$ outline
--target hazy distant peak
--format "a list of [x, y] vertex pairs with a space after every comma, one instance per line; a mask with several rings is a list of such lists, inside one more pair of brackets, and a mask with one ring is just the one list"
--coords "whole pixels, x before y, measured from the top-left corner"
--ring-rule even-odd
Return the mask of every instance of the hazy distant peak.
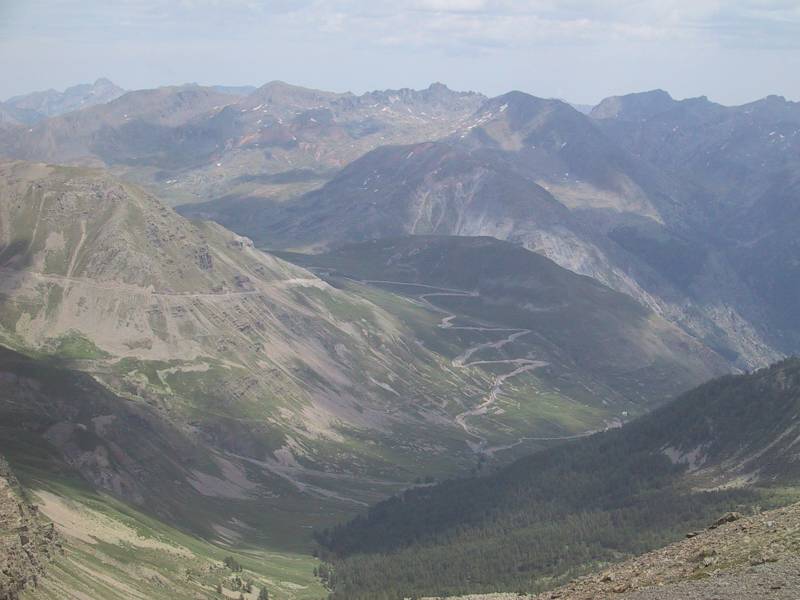
[[782, 108], [800, 105], [800, 103], [787, 100], [784, 96], [778, 95], [769, 95], [764, 98], [750, 103], [750, 105], [758, 105]]
[[405, 105], [405, 110], [413, 110], [415, 105], [421, 110], [475, 110], [485, 97], [478, 93], [471, 91], [457, 91], [440, 82], [434, 82], [424, 89], [400, 88], [369, 91], [361, 95], [343, 95], [337, 101], [340, 106], [344, 106], [368, 108], [380, 105], [387, 109], [393, 105]]
[[511, 91], [501, 95], [487, 99], [479, 108], [478, 113], [493, 112], [499, 110], [504, 112], [510, 108], [517, 108], [525, 106], [534, 106], [543, 100], [521, 91]]
[[276, 104], [299, 109], [318, 108], [326, 105], [336, 99], [347, 95], [298, 86], [277, 80], [273, 80], [263, 85], [248, 96], [248, 104], [256, 105], [265, 104]]
[[332, 92], [291, 84], [281, 80], [271, 80], [255, 90], [260, 93], [292, 93], [315, 94], [330, 96], [342, 95]]
[[778, 127], [779, 122], [796, 124], [800, 123], [800, 102], [789, 101], [785, 97], [777, 95], [771, 95], [766, 97], [733, 109], [747, 113], [758, 114], [760, 118], [765, 120], [765, 126], [769, 123], [768, 128]]
[[290, 84], [284, 81], [280, 80], [272, 80], [262, 85], [259, 89], [262, 90], [270, 90], [307, 89], [296, 85]]
[[477, 112], [478, 119], [489, 119], [502, 118], [506, 119], [515, 127], [519, 127], [545, 114], [554, 115], [564, 115], [575, 116], [581, 114], [570, 105], [560, 100], [542, 98], [520, 91], [512, 91], [486, 101]]
[[447, 96], [451, 95], [455, 93], [447, 85], [440, 82], [432, 82], [425, 91], [432, 95], [436, 95]]
[[606, 98], [602, 101], [591, 111], [590, 116], [597, 119], [609, 119], [613, 118], [625, 120], [638, 120], [645, 119], [671, 108], [677, 103], [667, 91], [660, 89]]
[[6, 104], [15, 109], [28, 111], [38, 115], [34, 121], [49, 117], [57, 116], [72, 111], [109, 102], [124, 94], [125, 90], [121, 88], [105, 77], [100, 77], [93, 83], [78, 84], [67, 88], [62, 92], [52, 89], [16, 96], [8, 100]]
[[526, 92], [515, 90], [490, 99], [485, 104], [486, 106], [507, 104], [511, 107], [514, 106], [521, 107], [525, 106], [529, 107], [560, 106], [569, 107], [569, 104], [559, 99], [539, 97]]

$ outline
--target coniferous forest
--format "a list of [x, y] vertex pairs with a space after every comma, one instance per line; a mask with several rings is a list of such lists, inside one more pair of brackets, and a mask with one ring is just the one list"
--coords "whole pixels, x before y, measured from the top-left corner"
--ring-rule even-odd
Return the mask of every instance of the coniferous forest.
[[747, 376], [726, 376], [702, 386], [657, 411], [623, 427], [568, 444], [520, 460], [492, 475], [411, 489], [376, 506], [348, 524], [317, 535], [328, 565], [323, 572], [334, 598], [351, 600], [448, 595], [498, 590], [528, 592], [550, 588], [588, 570], [678, 539], [690, 530], [704, 527], [727, 510], [749, 511], [772, 503], [780, 489], [760, 486], [743, 489], [719, 487], [718, 467], [739, 462], [747, 470], [755, 460], [763, 470], [782, 473], [781, 483], [797, 477], [797, 470], [775, 461], [779, 448], [760, 453], [759, 442], [772, 439], [791, 422], [800, 404], [800, 360], [790, 360]]

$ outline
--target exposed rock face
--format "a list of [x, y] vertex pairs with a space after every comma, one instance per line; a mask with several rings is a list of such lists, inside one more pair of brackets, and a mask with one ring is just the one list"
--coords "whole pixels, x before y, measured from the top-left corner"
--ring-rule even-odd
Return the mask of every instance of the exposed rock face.
[[202, 246], [197, 248], [195, 252], [195, 259], [198, 267], [204, 271], [211, 271], [213, 267], [213, 260], [210, 254], [207, 246]]
[[[694, 287], [705, 295], [714, 293], [708, 284], [716, 285], [720, 296], [728, 296], [720, 312], [733, 310], [770, 333], [770, 343], [785, 353], [796, 353], [800, 344], [796, 303], [800, 282], [798, 275], [798, 189], [800, 181], [800, 104], [775, 95], [741, 106], [722, 106], [702, 97], [677, 101], [662, 92], [646, 92], [604, 101], [592, 115], [597, 124], [614, 142], [676, 182], [681, 182], [694, 191], [686, 199], [681, 228], [685, 235], [703, 243], [696, 245], [695, 259], [705, 256], [706, 268], [717, 277]], [[659, 253], [655, 239], [646, 244], [629, 238], [626, 243], [633, 251], [653, 256]]]
[[38, 513], [37, 507], [27, 502], [17, 480], [4, 459], [0, 456], [0, 600], [16, 600], [20, 592], [27, 587], [36, 585], [37, 578], [44, 574], [47, 563], [61, 550], [61, 543], [52, 523], [45, 523]]

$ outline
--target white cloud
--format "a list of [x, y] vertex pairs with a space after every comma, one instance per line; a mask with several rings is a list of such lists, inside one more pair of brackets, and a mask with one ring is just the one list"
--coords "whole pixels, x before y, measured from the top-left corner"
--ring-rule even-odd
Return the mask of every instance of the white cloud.
[[314, 36], [315, 31], [345, 33], [356, 41], [384, 45], [388, 42], [448, 50], [469, 45], [492, 47], [535, 45], [546, 43], [601, 43], [608, 40], [655, 41], [718, 37], [727, 41], [737, 40], [754, 45], [770, 30], [787, 43], [795, 32], [800, 44], [800, 4], [795, 0], [409, 0], [399, 2], [395, 0], [105, 0], [10, 0], [8, 14], [24, 16], [18, 25], [44, 29], [84, 31], [94, 29], [111, 33], [119, 23], [130, 29], [173, 31], [177, 34], [199, 28], [213, 36], [219, 23], [244, 31], [272, 24], [297, 28], [298, 34]]
[[489, 2], [488, 0], [418, 0], [412, 3], [413, 8], [430, 11], [463, 12], [479, 11], [486, 9]]
[[[655, 85], [670, 88], [670, 81], [688, 81], [692, 72], [692, 92], [707, 81], [702, 69], [713, 70], [720, 80], [716, 85], [739, 91], [747, 85], [740, 65], [749, 64], [751, 80], [770, 80], [770, 91], [785, 93], [800, 86], [776, 65], [796, 61], [800, 42], [800, 2], [796, 0], [0, 0], [0, 67], [6, 75], [0, 85], [10, 95], [34, 86], [69, 85], [67, 78], [137, 73], [135, 85], [143, 81], [222, 80], [232, 76], [255, 83], [281, 78], [317, 86], [368, 88], [381, 80], [391, 85], [408, 84], [424, 77], [453, 81], [459, 72], [468, 86], [480, 89], [523, 86], [520, 77], [529, 77], [531, 86], [550, 85], [554, 93], [594, 98], [604, 92], [580, 92], [584, 88], [623, 91]], [[52, 67], [59, 63], [69, 65], [69, 69]]]

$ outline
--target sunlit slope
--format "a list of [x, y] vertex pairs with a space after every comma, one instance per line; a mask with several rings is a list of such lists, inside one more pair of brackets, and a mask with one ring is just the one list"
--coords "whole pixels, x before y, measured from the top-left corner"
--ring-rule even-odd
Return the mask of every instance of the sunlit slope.
[[169, 420], [191, 428], [193, 435], [236, 461], [248, 461], [260, 469], [278, 473], [294, 484], [314, 471], [335, 487], [346, 487], [348, 495], [358, 496], [360, 485], [336, 480], [323, 472], [380, 476], [394, 486], [419, 475], [423, 457], [441, 456], [440, 473], [464, 467], [473, 460], [462, 431], [451, 418], [472, 395], [478, 399], [490, 376], [477, 370], [452, 370], [448, 360], [418, 344], [414, 332], [371, 302], [334, 288], [303, 269], [253, 249], [248, 241], [213, 225], [193, 225], [140, 190], [95, 171], [11, 162], [1, 167], [2, 270], [0, 321], [6, 345], [71, 361], [70, 365], [90, 372], [120, 394], [147, 402]]
[[88, 597], [106, 600], [220, 598], [219, 590], [233, 597], [255, 598], [265, 588], [271, 598], [286, 600], [318, 599], [326, 592], [314, 575], [316, 561], [310, 557], [287, 551], [276, 553], [255, 548], [237, 549], [205, 542], [123, 504], [106, 494], [94, 492], [68, 473], [70, 467], [43, 452], [39, 457], [48, 460], [34, 467], [31, 463], [18, 464], [22, 485], [0, 456], [0, 517], [10, 529], [3, 531], [3, 574], [0, 578], [0, 594], [25, 600], [84, 600]]
[[583, 385], [595, 402], [629, 402], [629, 406], [618, 410], [635, 410], [667, 399], [695, 384], [726, 371], [725, 361], [707, 348], [631, 298], [588, 278], [563, 269], [548, 258], [515, 245], [486, 237], [411, 236], [344, 245], [323, 255], [281, 254], [287, 258], [316, 269], [318, 273], [343, 274], [418, 299], [441, 310], [444, 319], [451, 313], [457, 316], [445, 321], [443, 329], [466, 334], [481, 330], [464, 326], [463, 319], [483, 322], [485, 335], [494, 327], [501, 345], [486, 344], [464, 357], [462, 363], [501, 358], [502, 353], [547, 361], [548, 367], [536, 372], [558, 382], [553, 385], [565, 390]]

